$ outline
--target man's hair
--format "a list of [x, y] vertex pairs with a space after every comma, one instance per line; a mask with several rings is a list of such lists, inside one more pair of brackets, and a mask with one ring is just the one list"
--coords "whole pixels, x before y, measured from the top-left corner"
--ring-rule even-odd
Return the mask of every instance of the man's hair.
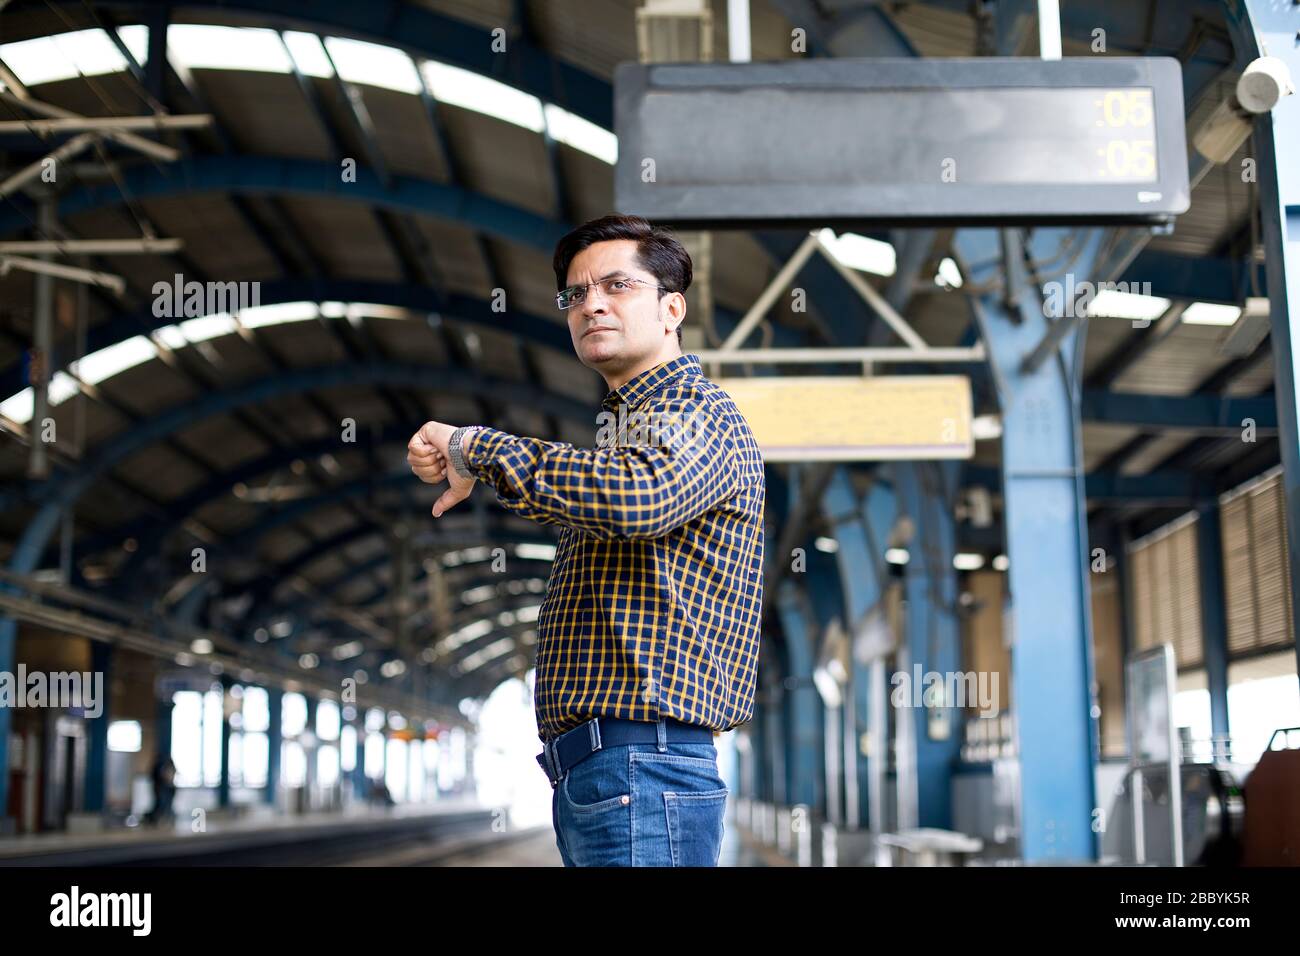
[[[615, 214], [588, 221], [564, 236], [555, 248], [553, 263], [558, 292], [567, 287], [568, 268], [578, 253], [598, 242], [624, 240], [634, 240], [637, 244], [636, 261], [639, 266], [652, 274], [660, 287], [658, 299], [671, 292], [687, 292], [693, 277], [692, 261], [686, 249], [667, 228], [653, 225], [643, 217]], [[680, 324], [676, 330], [679, 346], [683, 338]]]

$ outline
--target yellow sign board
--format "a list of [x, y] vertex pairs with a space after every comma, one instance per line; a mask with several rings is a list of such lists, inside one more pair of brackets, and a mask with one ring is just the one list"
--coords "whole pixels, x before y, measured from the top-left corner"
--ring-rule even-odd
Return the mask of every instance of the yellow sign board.
[[750, 426], [766, 461], [929, 459], [970, 458], [973, 454], [971, 389], [968, 377], [959, 375], [918, 376], [903, 375], [879, 377], [751, 377], [714, 380], [731, 396]]

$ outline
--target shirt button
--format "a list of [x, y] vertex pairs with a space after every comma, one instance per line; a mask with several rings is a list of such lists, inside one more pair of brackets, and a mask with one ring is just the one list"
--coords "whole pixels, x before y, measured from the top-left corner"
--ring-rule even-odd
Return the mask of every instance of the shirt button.
[[623, 795], [621, 798], [621, 804], [626, 805], [630, 803], [630, 795]]

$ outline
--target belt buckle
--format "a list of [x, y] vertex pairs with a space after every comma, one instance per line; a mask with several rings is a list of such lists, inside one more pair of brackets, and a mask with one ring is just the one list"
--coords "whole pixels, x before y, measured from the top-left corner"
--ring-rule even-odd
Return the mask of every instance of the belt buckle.
[[558, 786], [560, 775], [558, 754], [554, 751], [557, 738], [543, 744], [543, 756], [545, 767], [552, 789]]
[[571, 734], [576, 734], [586, 725], [591, 750], [585, 757], [603, 748], [598, 718], [593, 718], [582, 725], [557, 736], [550, 741], [543, 743], [543, 753], [539, 756], [543, 763], [553, 790], [557, 787], [563, 771], [560, 761], [558, 750], [559, 741]]

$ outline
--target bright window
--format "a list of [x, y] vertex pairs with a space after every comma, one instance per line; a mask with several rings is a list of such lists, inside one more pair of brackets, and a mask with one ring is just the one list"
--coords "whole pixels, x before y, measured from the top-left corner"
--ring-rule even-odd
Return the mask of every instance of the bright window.
[[321, 741], [333, 741], [339, 739], [340, 729], [340, 716], [338, 704], [334, 700], [322, 699], [317, 703], [315, 734]]
[[329, 788], [336, 784], [339, 778], [340, 764], [338, 747], [332, 745], [323, 745], [316, 752], [317, 766], [317, 783], [322, 787]]
[[384, 768], [384, 738], [382, 734], [376, 733], [371, 733], [366, 736], [365, 744], [364, 761], [365, 776], [373, 780], [378, 778], [382, 775]]
[[384, 782], [390, 794], [395, 802], [405, 802], [407, 790], [407, 749], [406, 742], [396, 738], [387, 740], [387, 765], [385, 769]]
[[264, 688], [256, 687], [245, 687], [243, 693], [242, 713], [243, 719], [243, 729], [247, 732], [266, 732], [270, 727], [269, 714], [269, 700], [267, 692]]
[[118, 720], [110, 723], [107, 734], [107, 746], [110, 751], [135, 753], [141, 751], [142, 733], [139, 721], [129, 720]]
[[1300, 688], [1296, 676], [1296, 658], [1293, 648], [1283, 652], [1230, 664], [1228, 671], [1228, 695], [1229, 723], [1235, 760], [1245, 763], [1255, 763], [1263, 752], [1275, 730], [1300, 726]]
[[175, 783], [177, 787], [198, 787], [203, 784], [202, 765], [202, 742], [203, 696], [195, 691], [181, 691], [174, 694], [171, 724], [171, 756], [176, 769]]
[[1202, 762], [1209, 762], [1212, 758], [1212, 728], [1210, 696], [1207, 688], [1205, 670], [1199, 670], [1179, 675], [1173, 702], [1174, 724], [1176, 728], [1189, 728], [1193, 750], [1184, 756]]
[[409, 801], [418, 802], [423, 799], [424, 786], [423, 749], [419, 740], [411, 741], [406, 749], [409, 762], [407, 778]]
[[224, 715], [223, 694], [220, 685], [214, 685], [204, 696], [203, 727], [203, 785], [207, 787], [217, 787], [220, 783], [222, 767], [222, 727]]
[[281, 769], [283, 785], [287, 788], [301, 787], [305, 785], [306, 777], [306, 758], [302, 746], [295, 740], [287, 740], [282, 743], [282, 764]]
[[306, 729], [307, 719], [307, 710], [305, 697], [297, 693], [285, 693], [282, 699], [282, 724], [281, 731], [284, 738], [291, 738], [299, 736]]
[[246, 733], [242, 734], [243, 772], [242, 786], [250, 788], [266, 788], [269, 753], [268, 736], [264, 733]]
[[340, 736], [341, 758], [340, 762], [342, 771], [349, 774], [356, 769], [356, 728], [349, 724], [343, 727]]

